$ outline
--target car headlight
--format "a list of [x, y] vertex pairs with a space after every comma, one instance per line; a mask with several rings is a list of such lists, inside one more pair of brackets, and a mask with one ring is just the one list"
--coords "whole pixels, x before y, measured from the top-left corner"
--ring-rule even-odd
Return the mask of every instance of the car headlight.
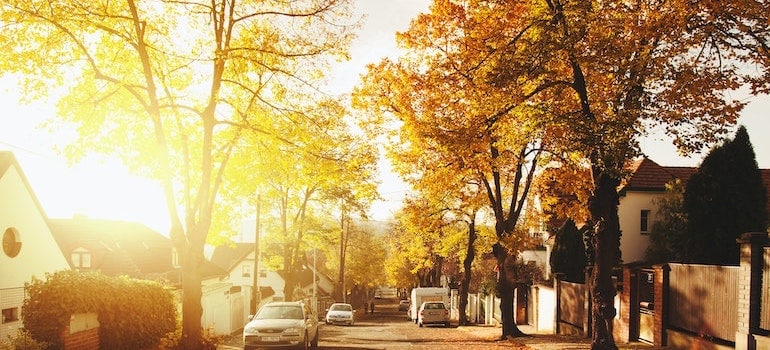
[[244, 329], [244, 333], [256, 333], [257, 331], [257, 327], [253, 326], [246, 326]]
[[291, 335], [298, 336], [302, 331], [302, 329], [298, 327], [291, 327], [286, 329], [281, 333], [284, 335]]

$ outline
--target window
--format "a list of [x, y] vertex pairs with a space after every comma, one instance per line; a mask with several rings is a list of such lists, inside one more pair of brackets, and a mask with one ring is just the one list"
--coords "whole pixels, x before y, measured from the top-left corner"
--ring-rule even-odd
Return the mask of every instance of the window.
[[242, 265], [242, 277], [251, 277], [252, 268], [251, 265]]
[[13, 307], [15, 308], [2, 309], [2, 324], [17, 321], [19, 320], [19, 308], [17, 307]]
[[87, 269], [91, 268], [91, 252], [84, 248], [80, 247], [72, 250], [71, 257], [72, 263], [75, 268], [82, 269]]
[[21, 243], [18, 231], [14, 228], [7, 228], [4, 233], [2, 239], [3, 252], [9, 257], [12, 258], [16, 257], [19, 253], [21, 248]]
[[641, 210], [640, 217], [640, 233], [645, 234], [649, 233], [650, 225], [649, 227], [650, 214], [650, 210]]

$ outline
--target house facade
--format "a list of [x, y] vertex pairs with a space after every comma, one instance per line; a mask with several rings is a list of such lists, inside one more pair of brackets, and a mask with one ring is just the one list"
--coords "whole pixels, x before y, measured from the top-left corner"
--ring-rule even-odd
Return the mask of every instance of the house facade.
[[[684, 185], [689, 181], [689, 178], [699, 169], [695, 167], [682, 167], [662, 166], [645, 157], [629, 163], [630, 176], [620, 185], [619, 191], [620, 197], [618, 211], [621, 233], [621, 242], [620, 246], [623, 263], [631, 263], [644, 261], [647, 248], [650, 244], [650, 234], [653, 223], [657, 220], [658, 210], [656, 200], [665, 196], [665, 188], [666, 184], [677, 179], [681, 180]], [[759, 169], [767, 191], [770, 190], [770, 169]], [[765, 210], [770, 214], [770, 200]], [[770, 198], [770, 191], [767, 196]]]
[[0, 230], [2, 234], [3, 250], [0, 254], [0, 309], [2, 309], [2, 317], [0, 325], [0, 339], [5, 339], [7, 335], [14, 335], [23, 325], [21, 318], [21, 309], [24, 298], [24, 284], [33, 278], [44, 279], [45, 274], [71, 268], [55, 240], [48, 225], [45, 214], [20, 166], [12, 153], [2, 151], [0, 155], [0, 197], [6, 204], [0, 212]]
[[673, 167], [664, 167], [645, 157], [629, 163], [629, 176], [621, 185], [618, 191], [620, 196], [618, 210], [621, 234], [620, 246], [623, 263], [633, 263], [645, 260], [646, 249], [650, 244], [650, 235], [653, 224], [656, 220], [658, 214], [657, 201], [665, 195], [666, 184], [679, 178], [686, 181], [697, 168]]

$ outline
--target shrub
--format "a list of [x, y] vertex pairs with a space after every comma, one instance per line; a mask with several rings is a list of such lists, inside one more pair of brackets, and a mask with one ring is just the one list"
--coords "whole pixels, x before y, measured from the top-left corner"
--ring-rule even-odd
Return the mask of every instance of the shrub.
[[0, 350], [43, 350], [47, 348], [48, 344], [44, 342], [40, 342], [35, 340], [31, 337], [29, 333], [20, 328], [15, 336], [8, 335], [5, 341], [0, 342]]
[[98, 313], [100, 346], [104, 349], [135, 349], [155, 346], [165, 334], [174, 330], [176, 323], [176, 311], [174, 295], [169, 289], [156, 282], [137, 280], [124, 277], [111, 277], [95, 272], [80, 272], [68, 270], [46, 275], [46, 281], [35, 279], [24, 286], [28, 297], [24, 302], [22, 313], [24, 325], [34, 339], [50, 343], [52, 348], [62, 348], [60, 333], [69, 323], [71, 315], [82, 313]]

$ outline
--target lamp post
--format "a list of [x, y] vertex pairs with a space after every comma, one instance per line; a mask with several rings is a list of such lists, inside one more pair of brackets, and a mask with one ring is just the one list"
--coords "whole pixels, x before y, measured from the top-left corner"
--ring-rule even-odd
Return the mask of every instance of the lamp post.
[[318, 312], [318, 308], [317, 289], [317, 250], [315, 247], [313, 250], [313, 279], [312, 300], [314, 311], [317, 316]]
[[250, 314], [252, 315], [256, 314], [261, 298], [261, 293], [259, 283], [259, 261], [261, 256], [260, 243], [260, 213], [261, 199], [260, 195], [257, 195], [255, 230], [255, 247], [254, 251], [253, 280], [252, 296], [250, 306]]

